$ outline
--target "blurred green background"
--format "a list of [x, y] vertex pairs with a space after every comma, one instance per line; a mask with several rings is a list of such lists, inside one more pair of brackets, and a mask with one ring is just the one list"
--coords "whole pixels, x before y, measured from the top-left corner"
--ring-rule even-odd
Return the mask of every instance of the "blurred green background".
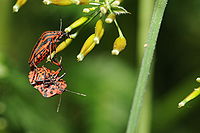
[[[27, 76], [29, 71], [29, 67], [27, 62], [34, 44], [42, 33], [47, 30], [59, 30], [61, 18], [63, 21], [63, 29], [84, 14], [80, 12], [84, 6], [69, 6], [65, 7], [53, 6], [46, 6], [40, 1], [29, 1], [22, 7], [18, 13], [12, 13], [12, 7], [16, 1], [1, 0], [0, 3], [0, 111], [0, 133], [104, 133], [124, 133], [126, 129], [133, 94], [139, 68], [140, 56], [138, 41], [138, 32], [142, 24], [139, 20], [141, 14], [148, 14], [150, 10], [143, 9], [139, 0], [125, 0], [122, 5], [132, 14], [119, 16], [118, 21], [127, 40], [128, 45], [124, 51], [118, 56], [113, 56], [110, 54], [113, 42], [118, 35], [114, 25], [106, 25], [105, 34], [100, 44], [81, 62], [76, 62], [76, 56], [79, 52], [82, 45], [87, 38], [94, 30], [94, 23], [91, 23], [72, 43], [68, 48], [58, 54], [63, 57], [63, 65], [67, 73], [64, 79], [67, 81], [68, 89], [86, 94], [87, 98], [68, 93], [62, 94], [62, 101], [60, 111], [56, 112], [59, 96], [48, 98], [44, 98], [29, 84]], [[144, 103], [145, 111], [140, 126], [142, 128], [148, 128], [148, 130], [139, 130], [140, 133], [199, 133], [200, 129], [199, 125], [200, 119], [198, 115], [200, 104], [200, 99], [198, 98], [191, 102], [182, 109], [177, 108], [178, 103], [199, 84], [195, 82], [196, 77], [200, 75], [200, 64], [199, 60], [200, 56], [200, 25], [200, 0], [186, 1], [188, 0], [176, 1], [170, 0], [167, 6], [157, 43], [157, 47], [154, 59], [154, 65], [152, 75], [151, 92], [148, 92], [148, 101]], [[143, 124], [148, 123], [148, 125]]]

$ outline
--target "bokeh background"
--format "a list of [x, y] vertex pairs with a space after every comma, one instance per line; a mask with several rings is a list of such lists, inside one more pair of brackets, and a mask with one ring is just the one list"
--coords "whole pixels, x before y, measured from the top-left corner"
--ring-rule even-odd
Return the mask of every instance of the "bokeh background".
[[[141, 58], [141, 51], [138, 50], [145, 42], [138, 41], [140, 28], [147, 23], [141, 22], [142, 14], [149, 14], [149, 9], [145, 8], [152, 5], [153, 1], [142, 4], [140, 0], [125, 0], [122, 5], [132, 14], [119, 16], [118, 21], [127, 40], [128, 45], [124, 51], [118, 56], [113, 56], [110, 54], [113, 42], [118, 35], [115, 25], [106, 25], [106, 29], [105, 34], [100, 44], [81, 62], [76, 62], [76, 56], [79, 52], [82, 45], [87, 38], [94, 30], [94, 23], [91, 23], [72, 43], [68, 48], [58, 54], [63, 57], [63, 65], [67, 74], [64, 79], [67, 81], [68, 89], [86, 94], [86, 97], [79, 96], [69, 93], [62, 94], [62, 102], [58, 114], [56, 111], [59, 99], [59, 96], [48, 98], [44, 98], [29, 84], [27, 76], [29, 71], [29, 67], [27, 62], [34, 44], [42, 33], [47, 30], [59, 30], [61, 18], [63, 22], [63, 29], [83, 15], [82, 10], [84, 6], [71, 6], [63, 7], [50, 5], [50, 6], [43, 5], [42, 0], [35, 1], [31, 0], [22, 7], [18, 13], [13, 13], [12, 10], [15, 1], [0, 0], [0, 133], [105, 133], [123, 133], [125, 132], [132, 100], [137, 79]], [[182, 109], [177, 109], [177, 104], [199, 84], [194, 81], [200, 75], [200, 52], [200, 0], [187, 1], [187, 0], [178, 1], [169, 0], [163, 20], [159, 35], [152, 69], [150, 82], [148, 86], [149, 89], [146, 96], [138, 133], [199, 133], [200, 129], [199, 125], [200, 119], [199, 115], [200, 103], [200, 98], [195, 99]]]

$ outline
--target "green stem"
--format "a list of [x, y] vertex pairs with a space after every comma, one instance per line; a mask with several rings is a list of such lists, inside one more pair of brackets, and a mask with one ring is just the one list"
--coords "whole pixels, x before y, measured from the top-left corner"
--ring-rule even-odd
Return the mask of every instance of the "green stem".
[[144, 94], [146, 90], [146, 84], [147, 84], [150, 71], [151, 64], [153, 57], [154, 52], [158, 35], [164, 12], [167, 2], [167, 0], [156, 0], [155, 3], [152, 17], [150, 25], [150, 29], [148, 33], [146, 47], [143, 58], [142, 62], [138, 79], [136, 88], [135, 95], [133, 99], [132, 106], [129, 118], [127, 129], [126, 133], [135, 133], [138, 126], [138, 119], [140, 115], [142, 104], [142, 102], [144, 98]]
[[100, 12], [101, 11], [95, 11], [91, 16], [89, 19], [89, 20], [86, 21], [75, 33], [71, 34], [71, 36], [74, 40], [76, 37], [79, 33], [80, 32], [94, 19]]
[[118, 30], [119, 35], [120, 37], [124, 37], [122, 32], [118, 24], [116, 19], [114, 19], [114, 22]]
[[141, 64], [143, 55], [144, 53], [144, 44], [146, 40], [148, 31], [149, 31], [149, 27], [152, 15], [152, 12], [154, 4], [154, 0], [147, 0], [149, 1], [144, 0], [140, 0], [139, 2], [138, 9], [138, 20], [137, 24], [138, 22], [137, 35], [137, 53], [138, 63], [136, 64]]
[[[154, 4], [154, 0], [147, 0], [149, 1], [144, 0], [140, 0], [138, 4], [138, 16], [137, 40], [137, 60], [138, 58], [137, 64], [141, 64], [142, 60], [142, 57], [144, 53], [144, 46], [147, 36], [148, 30], [149, 32], [149, 27], [152, 15], [152, 12]], [[150, 133], [151, 131], [151, 127], [152, 109], [152, 89], [153, 75], [151, 75], [148, 81], [147, 90], [146, 94], [145, 94], [143, 102], [143, 106], [139, 117], [139, 123], [138, 127], [136, 131], [138, 133]], [[153, 66], [155, 65], [152, 65], [152, 70], [153, 70]], [[152, 71], [151, 71], [152, 74], [154, 72]]]

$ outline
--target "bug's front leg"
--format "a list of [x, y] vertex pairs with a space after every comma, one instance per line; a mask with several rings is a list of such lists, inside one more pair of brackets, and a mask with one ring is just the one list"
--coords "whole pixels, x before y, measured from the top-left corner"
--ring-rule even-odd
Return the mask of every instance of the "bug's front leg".
[[56, 51], [54, 51], [51, 53], [50, 54], [47, 58], [46, 64], [48, 62], [51, 62], [55, 55], [56, 55]]

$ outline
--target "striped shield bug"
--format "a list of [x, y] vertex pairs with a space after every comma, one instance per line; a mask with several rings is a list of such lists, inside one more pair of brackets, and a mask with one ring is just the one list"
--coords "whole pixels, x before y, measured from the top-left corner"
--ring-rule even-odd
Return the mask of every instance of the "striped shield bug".
[[[65, 75], [65, 73], [60, 76], [57, 75], [61, 72], [57, 70], [58, 71], [51, 70], [43, 66], [44, 67], [38, 67], [33, 70], [30, 71], [28, 77], [29, 77], [29, 81], [31, 85], [41, 93], [43, 97], [50, 97], [54, 96], [58, 94], [62, 94], [64, 92], [68, 92], [83, 96], [87, 96], [84, 94], [83, 94], [66, 89], [65, 89], [67, 86], [66, 82], [62, 79]], [[60, 68], [59, 70], [61, 70]]]
[[[35, 45], [33, 49], [30, 57], [28, 62], [30, 66], [31, 70], [32, 70], [37, 67], [38, 64], [42, 61], [48, 56], [51, 55], [52, 52], [56, 50], [57, 43], [61, 42], [63, 38], [69, 38], [69, 37], [68, 33], [61, 31], [45, 31], [40, 37], [36, 44]], [[61, 63], [54, 58], [52, 59], [52, 63], [53, 63], [58, 66], [61, 67]]]
[[50, 69], [43, 67], [38, 67], [33, 70], [30, 71], [28, 77], [29, 77], [29, 81], [32, 86], [36, 89], [45, 97], [51, 97], [57, 94], [62, 94], [67, 86], [66, 82], [62, 79], [64, 77], [65, 73], [63, 75], [59, 76], [58, 77], [59, 71], [50, 70]]

